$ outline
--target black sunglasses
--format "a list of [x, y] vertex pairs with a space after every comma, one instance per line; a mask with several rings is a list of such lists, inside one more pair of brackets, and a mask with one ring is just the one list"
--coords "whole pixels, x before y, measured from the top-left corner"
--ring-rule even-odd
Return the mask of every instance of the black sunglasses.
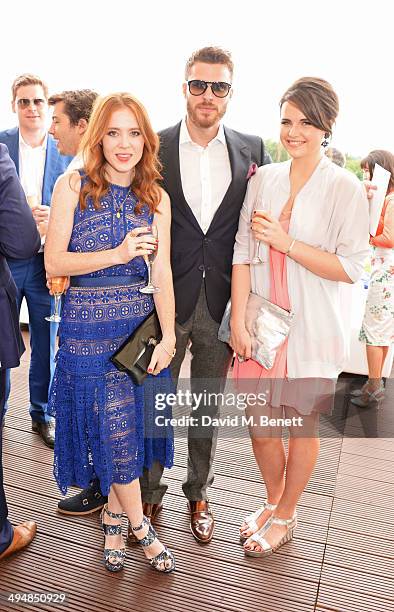
[[227, 96], [231, 88], [231, 84], [224, 82], [212, 82], [201, 80], [194, 79], [187, 82], [189, 91], [191, 95], [198, 96], [203, 95], [210, 85], [212, 93], [217, 97], [222, 98]]
[[41, 107], [45, 104], [45, 100], [40, 98], [28, 99], [30, 98], [21, 98], [17, 100], [17, 102], [18, 106], [22, 108], [26, 108], [30, 106], [30, 103], [37, 107]]

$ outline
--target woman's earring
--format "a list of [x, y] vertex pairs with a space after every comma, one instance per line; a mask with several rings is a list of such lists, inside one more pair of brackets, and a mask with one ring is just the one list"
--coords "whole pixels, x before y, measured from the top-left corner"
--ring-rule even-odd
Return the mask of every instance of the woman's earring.
[[330, 135], [327, 131], [324, 136], [324, 138], [322, 142], [322, 146], [325, 147], [329, 146], [329, 137]]

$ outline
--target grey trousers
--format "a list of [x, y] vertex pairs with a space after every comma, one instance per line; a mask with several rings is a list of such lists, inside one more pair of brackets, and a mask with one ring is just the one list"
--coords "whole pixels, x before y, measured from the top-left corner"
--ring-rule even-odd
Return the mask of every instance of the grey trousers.
[[[179, 379], [180, 370], [189, 341], [191, 341], [190, 349], [192, 354], [191, 367], [190, 392], [195, 393], [220, 393], [224, 390], [227, 373], [232, 357], [232, 351], [230, 347], [217, 339], [219, 324], [212, 319], [208, 309], [205, 292], [205, 284], [203, 280], [198, 301], [191, 317], [182, 325], [177, 324], [177, 351], [171, 365], [171, 369], [174, 380], [178, 387], [184, 386]], [[186, 478], [182, 485], [183, 491], [189, 501], [207, 500], [207, 488], [212, 485], [214, 479], [213, 464], [217, 439], [217, 426], [188, 427], [188, 451], [187, 474]], [[163, 466], [156, 461], [150, 470], [145, 470], [140, 482], [143, 502], [152, 503], [160, 503], [168, 487], [162, 478], [163, 472]], [[197, 409], [191, 411], [191, 415], [200, 423], [202, 415], [218, 416], [220, 406], [211, 401], [207, 403], [201, 402]]]

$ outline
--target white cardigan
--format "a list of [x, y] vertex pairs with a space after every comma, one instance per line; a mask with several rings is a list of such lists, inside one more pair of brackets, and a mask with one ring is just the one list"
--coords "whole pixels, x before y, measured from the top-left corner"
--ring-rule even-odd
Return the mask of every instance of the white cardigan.
[[[368, 202], [364, 187], [354, 175], [331, 162], [327, 157], [323, 156], [311, 177], [299, 193], [294, 202], [289, 229], [290, 236], [317, 248], [337, 255], [345, 271], [354, 283], [361, 276], [364, 262], [369, 252], [369, 221]], [[287, 257], [287, 275], [290, 304], [295, 315], [288, 341], [287, 365], [289, 378], [317, 377], [336, 378], [341, 371], [346, 357], [346, 346], [340, 307], [339, 282], [322, 278]], [[250, 180], [241, 213], [234, 251], [233, 264], [249, 264], [253, 256], [255, 243], [249, 227], [253, 209], [266, 209], [277, 219], [290, 196], [290, 185], [289, 174], [291, 161], [261, 166]], [[252, 291], [269, 299], [270, 291], [269, 247], [262, 242], [259, 249], [264, 263], [250, 266]]]

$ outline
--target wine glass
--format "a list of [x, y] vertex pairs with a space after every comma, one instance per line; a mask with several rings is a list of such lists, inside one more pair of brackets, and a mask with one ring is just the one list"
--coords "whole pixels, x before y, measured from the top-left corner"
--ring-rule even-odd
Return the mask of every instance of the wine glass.
[[[253, 257], [251, 261], [251, 264], [256, 265], [262, 263], [264, 261], [260, 253], [261, 240], [255, 239], [254, 244], [254, 253]], [[251, 220], [252, 221], [256, 213], [263, 213], [267, 211], [264, 209], [254, 209]]]
[[68, 280], [68, 276], [56, 276], [51, 279], [51, 289], [54, 296], [54, 312], [49, 316], [45, 317], [45, 320], [57, 323], [61, 321], [60, 312], [61, 295], [62, 295], [65, 289]]
[[[157, 242], [154, 249], [148, 256], [144, 256], [147, 266], [148, 272], [148, 284], [144, 287], [140, 289], [140, 293], [151, 294], [157, 293], [161, 290], [159, 288], [154, 286], [151, 280], [152, 266], [153, 263], [157, 254]], [[149, 229], [152, 236], [157, 240], [158, 238], [158, 230], [156, 225], [151, 225]]]

